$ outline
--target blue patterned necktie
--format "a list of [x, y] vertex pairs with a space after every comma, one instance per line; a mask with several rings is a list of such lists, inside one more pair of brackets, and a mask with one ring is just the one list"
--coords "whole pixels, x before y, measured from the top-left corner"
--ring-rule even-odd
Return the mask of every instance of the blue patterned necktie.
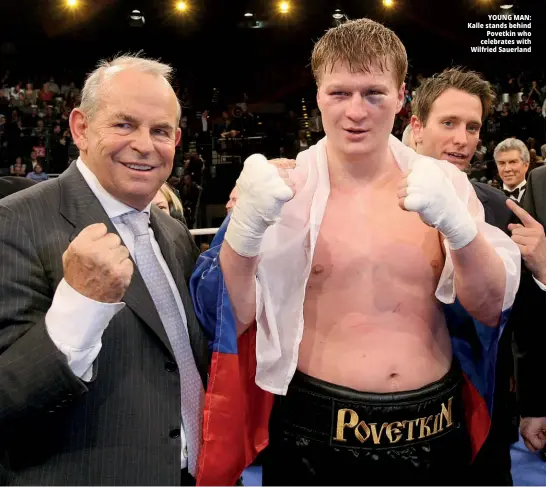
[[154, 252], [149, 233], [149, 214], [135, 211], [122, 215], [121, 220], [131, 231], [135, 238], [135, 244], [134, 253], [137, 266], [155, 305], [172, 348], [179, 369], [181, 389], [181, 409], [184, 430], [188, 445], [188, 470], [195, 478], [196, 474], [197, 459], [201, 442], [201, 433], [204, 399], [204, 393], [203, 384], [195, 363], [188, 334], [182, 317], [167, 278]]

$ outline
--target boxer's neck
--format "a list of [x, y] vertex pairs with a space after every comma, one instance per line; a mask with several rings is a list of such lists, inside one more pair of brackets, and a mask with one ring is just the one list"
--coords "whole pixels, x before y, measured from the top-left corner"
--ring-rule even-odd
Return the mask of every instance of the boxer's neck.
[[398, 166], [386, 143], [373, 152], [353, 157], [349, 157], [345, 154], [341, 154], [327, 144], [327, 157], [328, 161], [330, 185], [332, 189], [349, 189], [369, 186], [383, 180], [387, 175], [391, 174], [394, 170], [398, 170]]

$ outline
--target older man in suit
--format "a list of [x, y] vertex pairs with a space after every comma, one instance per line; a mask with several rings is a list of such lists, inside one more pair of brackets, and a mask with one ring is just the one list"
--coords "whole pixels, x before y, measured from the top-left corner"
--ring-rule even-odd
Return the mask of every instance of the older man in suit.
[[25, 485], [189, 485], [194, 483], [197, 456], [201, 442], [202, 404], [207, 373], [207, 345], [193, 311], [186, 284], [199, 252], [186, 228], [150, 203], [171, 172], [176, 144], [180, 137], [180, 106], [169, 83], [170, 66], [130, 55], [101, 63], [85, 82], [81, 106], [70, 114], [70, 127], [81, 156], [62, 176], [1, 200], [0, 207], [0, 422], [0, 484]]

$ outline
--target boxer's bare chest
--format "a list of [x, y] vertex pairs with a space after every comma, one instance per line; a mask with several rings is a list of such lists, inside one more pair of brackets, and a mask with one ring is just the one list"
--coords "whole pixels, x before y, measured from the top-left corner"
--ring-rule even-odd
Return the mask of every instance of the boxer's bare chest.
[[[304, 309], [305, 328], [299, 356], [299, 369], [324, 379], [363, 389], [382, 389], [382, 376], [399, 376], [403, 371], [403, 363], [411, 357], [421, 356], [425, 362], [415, 365], [420, 369], [432, 369], [434, 377], [447, 367], [445, 355], [450, 353], [450, 345], [440, 304], [434, 295], [444, 264], [444, 257], [438, 232], [424, 224], [417, 214], [404, 211], [399, 207], [394, 183], [375, 191], [351, 194], [330, 194], [315, 249], [311, 273], [307, 285]], [[363, 366], [372, 360], [378, 377], [361, 377], [362, 383], [353, 383], [347, 375], [353, 370], [363, 370]], [[440, 362], [440, 369], [436, 370], [431, 362]]]

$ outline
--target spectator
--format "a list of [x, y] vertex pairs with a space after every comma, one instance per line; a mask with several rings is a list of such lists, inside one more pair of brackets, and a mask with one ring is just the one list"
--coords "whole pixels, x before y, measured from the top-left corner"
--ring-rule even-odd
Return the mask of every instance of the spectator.
[[52, 105], [47, 105], [45, 111], [45, 113], [43, 117], [44, 125], [47, 127], [51, 127], [55, 121], [55, 116]]
[[53, 132], [50, 138], [49, 167], [50, 172], [55, 173], [62, 173], [68, 166], [68, 146], [70, 142], [70, 137], [67, 137], [67, 134], [62, 132], [61, 125], [57, 123], [53, 128]]
[[156, 195], [152, 203], [156, 205], [161, 210], [178, 220], [182, 223], [186, 225], [186, 221], [183, 214], [183, 207], [181, 202], [175, 192], [168, 183], [164, 183]]
[[29, 172], [26, 177], [36, 182], [39, 182], [44, 181], [48, 179], [48, 175], [44, 172], [41, 164], [37, 162], [34, 166], [34, 167], [33, 171]]
[[52, 91], [50, 91], [48, 83], [45, 83], [41, 91], [40, 89], [39, 98], [43, 103], [49, 103], [53, 100], [54, 94]]
[[15, 101], [19, 100], [21, 92], [22, 93], [24, 97], [24, 91], [22, 88], [20, 83], [18, 83], [11, 89], [10, 94], [10, 98], [12, 102]]
[[184, 168], [185, 174], [192, 176], [192, 180], [197, 181], [201, 181], [204, 167], [204, 162], [200, 155], [196, 152], [191, 152], [189, 158], [185, 163]]
[[34, 90], [33, 85], [32, 83], [27, 83], [25, 91], [25, 99], [26, 99], [29, 106], [34, 106], [37, 104], [38, 98], [38, 94], [37, 90]]
[[37, 152], [34, 150], [32, 150], [30, 154], [30, 161], [32, 169], [34, 170], [34, 168], [39, 162], [37, 155]]
[[25, 126], [33, 129], [37, 127], [38, 123], [41, 119], [41, 118], [38, 112], [38, 108], [35, 104], [31, 108], [31, 112], [25, 118]]
[[191, 174], [185, 174], [183, 177], [183, 184], [180, 190], [181, 199], [183, 206], [184, 217], [188, 223], [189, 228], [193, 228], [196, 208], [202, 188], [194, 182], [193, 182]]
[[477, 146], [475, 152], [475, 157], [476, 161], [482, 163], [484, 160], [487, 150], [486, 146], [484, 146], [481, 139], [479, 139], [477, 143]]
[[43, 119], [38, 119], [36, 123], [36, 127], [32, 130], [31, 135], [33, 137], [44, 137], [46, 134], [44, 123]]
[[532, 82], [531, 88], [528, 94], [527, 99], [528, 104], [532, 101], [539, 103], [542, 97], [542, 96], [540, 92], [537, 87], [537, 83], [534, 79]]
[[32, 147], [33, 152], [35, 152], [38, 160], [43, 163], [46, 160], [47, 150], [45, 146], [45, 132], [44, 135], [36, 137], [35, 139], [36, 141]]
[[16, 176], [25, 177], [27, 172], [26, 170], [26, 166], [23, 162], [23, 160], [21, 156], [17, 156], [19, 157], [16, 157], [15, 162], [10, 168], [10, 173], [12, 176]]
[[47, 86], [48, 90], [49, 91], [55, 95], [61, 94], [60, 93], [60, 91], [59, 87], [55, 81], [56, 80], [52, 77], [51, 77], [48, 83], [47, 83], [43, 86]]
[[234, 137], [239, 134], [234, 130], [233, 123], [231, 117], [227, 111], [222, 111], [222, 118], [215, 128], [215, 132], [218, 137], [227, 137], [229, 136]]
[[511, 107], [507, 103], [503, 105], [502, 111], [500, 115], [499, 121], [500, 125], [500, 137], [505, 138], [512, 136], [513, 128], [513, 124], [514, 126], [512, 115], [509, 108]]
[[535, 149], [530, 149], [529, 154], [530, 152], [530, 163], [529, 167], [528, 172], [529, 173], [537, 167], [541, 165], [542, 165], [543, 161], [541, 158], [537, 156], [537, 153]]

